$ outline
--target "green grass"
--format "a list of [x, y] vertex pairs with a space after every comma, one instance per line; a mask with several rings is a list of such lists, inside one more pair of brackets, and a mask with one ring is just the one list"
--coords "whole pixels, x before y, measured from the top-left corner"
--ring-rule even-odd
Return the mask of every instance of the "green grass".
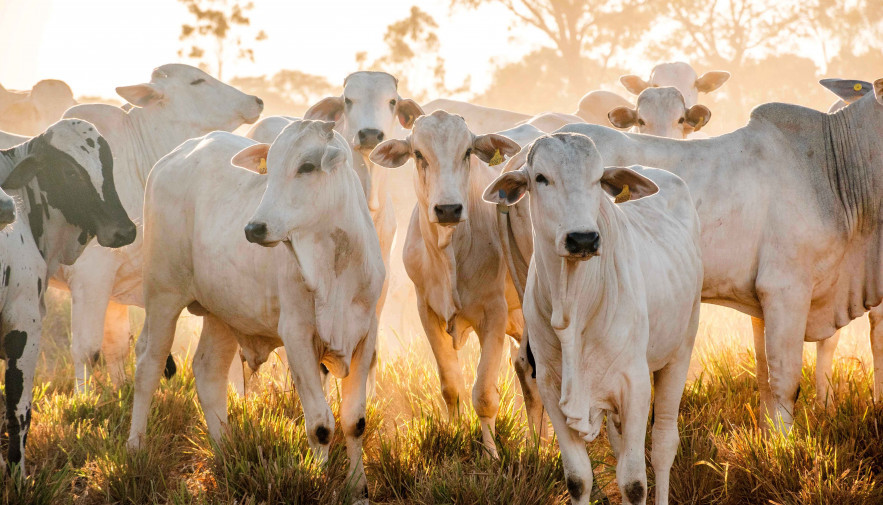
[[[64, 299], [51, 302], [48, 325], [57, 328], [46, 338], [27, 450], [29, 478], [0, 477], [0, 500], [4, 504], [240, 504], [345, 504], [351, 501], [344, 493], [348, 465], [338, 425], [327, 465], [316, 462], [308, 449], [299, 400], [286, 381], [261, 373], [251, 395], [241, 399], [231, 392], [229, 434], [217, 445], [207, 438], [189, 367], [161, 386], [154, 399], [145, 450], [132, 454], [125, 448], [133, 394], [130, 380], [118, 389], [99, 373], [87, 393], [75, 393], [63, 324]], [[789, 436], [761, 434], [752, 352], [742, 344], [699, 351], [695, 376], [685, 391], [680, 420], [682, 440], [672, 473], [672, 504], [846, 505], [883, 503], [883, 436], [883, 410], [872, 401], [870, 377], [856, 359], [837, 362], [837, 405], [828, 410], [815, 406], [811, 361], [802, 382], [795, 428]], [[561, 505], [569, 503], [555, 440], [538, 446], [529, 434], [511, 370], [501, 376], [499, 386], [503, 400], [496, 427], [499, 461], [484, 454], [477, 419], [469, 412], [450, 422], [442, 411], [434, 365], [426, 357], [425, 342], [417, 338], [400, 356], [383, 363], [378, 376], [377, 399], [370, 405], [365, 440], [365, 459], [372, 504], [492, 504]], [[620, 503], [613, 470], [615, 464], [604, 433], [588, 448], [595, 464], [596, 482], [611, 503]], [[462, 361], [468, 384], [478, 355], [476, 343], [469, 343]], [[334, 387], [331, 407], [336, 413], [338, 392]]]

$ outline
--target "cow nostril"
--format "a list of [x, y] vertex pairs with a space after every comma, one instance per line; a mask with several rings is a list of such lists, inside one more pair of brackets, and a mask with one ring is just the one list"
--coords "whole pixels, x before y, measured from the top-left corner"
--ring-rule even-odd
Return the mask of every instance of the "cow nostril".
[[257, 97], [255, 97], [255, 100], [258, 105], [262, 107], [264, 106], [264, 102], [261, 98]]
[[600, 243], [600, 237], [599, 232], [578, 232], [568, 233], [565, 240], [565, 249], [572, 254], [576, 254], [597, 253]]
[[436, 205], [434, 209], [436, 215], [438, 219], [439, 223], [446, 224], [458, 223], [461, 219], [463, 209], [463, 205], [459, 204], [451, 204], [447, 205]]
[[377, 138], [378, 142], [382, 141], [384, 138], [384, 133], [382, 132], [380, 132], [377, 134]]
[[249, 222], [245, 228], [245, 233], [246, 237], [249, 242], [256, 243], [262, 241], [266, 237], [267, 233], [267, 228], [266, 223], [260, 222]]

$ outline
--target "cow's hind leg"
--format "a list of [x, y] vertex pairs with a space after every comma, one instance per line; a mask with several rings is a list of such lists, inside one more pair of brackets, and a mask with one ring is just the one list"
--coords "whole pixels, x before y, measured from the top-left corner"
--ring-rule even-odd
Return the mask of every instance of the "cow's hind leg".
[[833, 373], [833, 364], [835, 352], [842, 333], [838, 330], [830, 338], [816, 342], [816, 367], [815, 374], [816, 396], [816, 401], [820, 406], [825, 407], [833, 405], [834, 401], [834, 388], [832, 387]]
[[349, 486], [357, 503], [363, 503], [367, 504], [368, 492], [364, 468], [362, 446], [366, 423], [367, 382], [375, 351], [377, 327], [375, 315], [375, 321], [366, 337], [356, 349], [352, 358], [349, 375], [341, 380], [342, 395], [340, 410], [342, 430], [345, 436], [348, 457], [350, 461]]
[[[88, 264], [81, 267], [78, 261], [78, 267], [71, 279], [71, 349], [78, 390], [84, 391], [89, 375], [89, 368], [96, 363], [103, 346], [103, 341], [106, 337], [117, 338], [116, 332], [106, 333], [104, 325], [116, 271], [112, 266], [97, 266], [87, 269]], [[82, 258], [90, 264], [91, 254]]]
[[450, 419], [462, 413], [462, 405], [465, 400], [465, 384], [460, 369], [457, 353], [453, 346], [452, 337], [444, 331], [444, 323], [418, 296], [418, 309], [424, 329], [437, 364], [442, 394]]
[[543, 422], [543, 405], [539, 395], [539, 390], [536, 378], [536, 363], [529, 346], [528, 333], [526, 328], [523, 333], [521, 343], [516, 352], [512, 352], [514, 359], [514, 368], [521, 387], [528, 423], [535, 436], [541, 441], [545, 439], [545, 426]]
[[128, 355], [130, 346], [130, 325], [128, 311], [128, 306], [119, 304], [111, 301], [107, 308], [104, 324], [104, 336], [102, 350], [108, 372], [114, 385], [119, 386], [125, 379], [125, 360]]
[[174, 338], [177, 319], [182, 310], [191, 301], [171, 292], [146, 297], [146, 320], [136, 348], [137, 359], [135, 375], [132, 417], [128, 445], [132, 449], [139, 449], [146, 431], [147, 420], [153, 395], [159, 384]]
[[869, 313], [870, 327], [870, 338], [874, 367], [874, 398], [877, 403], [883, 400], [883, 304], [871, 308]]
[[30, 425], [34, 377], [39, 351], [39, 344], [41, 336], [41, 319], [38, 314], [31, 314], [26, 310], [18, 321], [7, 321], [2, 325], [3, 331], [2, 345], [6, 358], [6, 368], [4, 376], [5, 394], [6, 428], [8, 435], [8, 445], [7, 454], [9, 464], [20, 465], [22, 477], [26, 475], [25, 462], [25, 445]]
[[238, 349], [236, 335], [230, 327], [212, 314], [208, 314], [203, 317], [204, 322], [198, 345], [193, 360], [193, 370], [198, 397], [202, 407], [209, 434], [215, 441], [219, 441], [227, 422], [227, 387], [228, 369]]

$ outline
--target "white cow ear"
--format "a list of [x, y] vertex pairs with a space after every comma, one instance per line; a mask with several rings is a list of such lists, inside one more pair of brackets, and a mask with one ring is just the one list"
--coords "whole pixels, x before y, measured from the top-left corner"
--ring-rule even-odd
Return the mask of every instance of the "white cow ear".
[[709, 71], [704, 74], [695, 81], [695, 86], [699, 92], [709, 93], [717, 89], [725, 83], [730, 78], [730, 73], [725, 71]]
[[231, 163], [235, 166], [249, 170], [259, 174], [266, 174], [266, 161], [270, 145], [268, 144], [258, 143], [250, 146], [242, 150], [231, 158]]
[[342, 116], [344, 107], [344, 101], [342, 97], [326, 97], [309, 108], [304, 115], [304, 119], [331, 121], [336, 122]]
[[606, 167], [601, 179], [602, 187], [607, 193], [616, 198], [617, 203], [638, 199], [655, 194], [660, 189], [654, 182], [630, 168], [620, 167]]
[[408, 140], [390, 139], [376, 146], [369, 155], [369, 159], [374, 163], [389, 168], [396, 168], [401, 166], [407, 162], [410, 156], [410, 144]]
[[636, 75], [626, 75], [621, 77], [620, 76], [620, 81], [625, 88], [630, 92], [635, 95], [639, 95], [642, 91], [651, 85], [638, 76]]
[[411, 129], [415, 120], [419, 117], [424, 115], [424, 112], [418, 103], [410, 99], [398, 99], [396, 106], [396, 114], [402, 127], [407, 129]]
[[40, 165], [35, 156], [30, 155], [20, 161], [1, 185], [3, 190], [13, 190], [20, 189], [35, 177], [40, 167]]
[[489, 203], [506, 205], [510, 206], [515, 204], [523, 198], [527, 191], [529, 179], [528, 174], [523, 170], [515, 170], [510, 172], [506, 172], [502, 174], [487, 187], [483, 194], [483, 200]]
[[623, 106], [612, 109], [608, 114], [608, 119], [613, 126], [617, 128], [624, 129], [631, 128], [635, 123], [637, 119], [637, 115], [636, 110]]
[[686, 123], [692, 127], [694, 131], [698, 131], [707, 124], [711, 116], [711, 111], [706, 106], [697, 104], [687, 110], [685, 117]]
[[117, 87], [116, 92], [129, 103], [138, 107], [145, 107], [161, 100], [164, 96], [162, 92], [151, 84], [146, 83], [136, 85]]
[[510, 158], [518, 153], [521, 148], [517, 143], [506, 137], [498, 134], [487, 134], [474, 137], [473, 142], [473, 153], [481, 160], [493, 166], [503, 162], [506, 157]]

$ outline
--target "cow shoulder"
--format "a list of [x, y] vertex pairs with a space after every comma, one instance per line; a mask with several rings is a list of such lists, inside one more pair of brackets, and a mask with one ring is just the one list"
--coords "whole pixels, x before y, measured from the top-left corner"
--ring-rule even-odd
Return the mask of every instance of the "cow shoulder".
[[774, 102], [761, 105], [752, 110], [750, 117], [749, 125], [760, 122], [771, 124], [784, 133], [809, 132], [821, 126], [824, 113], [803, 106]]
[[112, 137], [114, 133], [124, 127], [128, 121], [128, 116], [127, 112], [118, 107], [113, 106], [106, 104], [81, 104], [70, 108], [64, 114], [63, 118], [73, 118], [85, 120], [96, 126], [101, 134], [107, 137]]

